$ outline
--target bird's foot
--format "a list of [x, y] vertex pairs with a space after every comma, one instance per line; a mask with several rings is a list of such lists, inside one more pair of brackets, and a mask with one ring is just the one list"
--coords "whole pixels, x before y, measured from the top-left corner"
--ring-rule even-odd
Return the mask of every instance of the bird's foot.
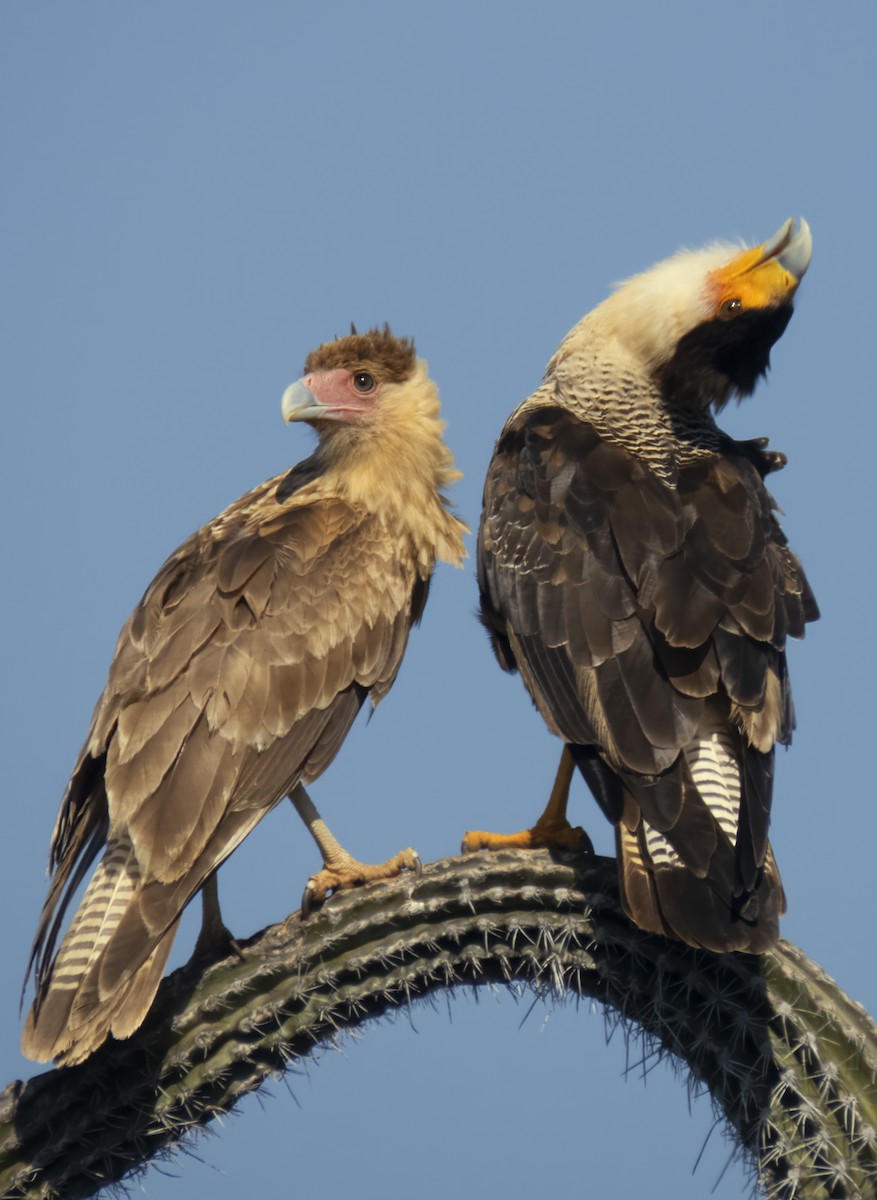
[[346, 853], [336, 858], [308, 880], [302, 899], [301, 909], [303, 920], [330, 894], [377, 881], [387, 881], [398, 876], [404, 870], [412, 870], [416, 878], [420, 878], [422, 871], [421, 859], [414, 849], [408, 848], [380, 864], [363, 863]]
[[480, 850], [521, 849], [559, 849], [576, 853], [594, 854], [593, 844], [583, 828], [571, 826], [566, 816], [570, 785], [575, 767], [575, 760], [569, 747], [565, 745], [550, 796], [545, 808], [533, 827], [511, 834], [503, 834], [481, 831], [468, 831], [462, 840], [461, 850], [464, 854]]
[[192, 961], [217, 961], [233, 954], [242, 959], [243, 953], [239, 944], [223, 921], [219, 902], [217, 880], [215, 872], [205, 882], [202, 889], [202, 924], [192, 956]]
[[593, 846], [589, 837], [582, 827], [573, 827], [564, 819], [557, 821], [540, 819], [533, 827], [509, 834], [480, 831], [467, 831], [462, 840], [461, 853], [469, 853], [481, 850], [520, 849], [536, 849], [549, 848], [594, 854]]
[[239, 943], [221, 920], [217, 923], [209, 922], [204, 920], [192, 954], [192, 961], [218, 961], [233, 954], [242, 960], [244, 956]]

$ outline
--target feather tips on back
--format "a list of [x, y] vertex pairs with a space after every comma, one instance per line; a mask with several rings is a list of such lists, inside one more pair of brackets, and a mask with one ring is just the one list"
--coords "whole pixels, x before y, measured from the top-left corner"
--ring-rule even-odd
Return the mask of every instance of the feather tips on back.
[[[338, 340], [309, 359], [372, 355], [389, 380], [384, 438], [347, 436], [341, 454], [323, 453], [250, 491], [186, 541], [165, 563], [121, 633], [107, 683], [57, 823], [52, 852], [53, 880], [34, 944], [36, 995], [23, 1038], [24, 1051], [34, 1058], [78, 1062], [110, 1035], [127, 1036], [140, 1025], [152, 1001], [184, 906], [262, 816], [301, 780], [313, 780], [332, 761], [366, 696], [379, 700], [396, 679], [412, 622], [419, 618], [436, 558], [461, 561], [464, 526], [449, 510], [440, 490], [458, 476], [442, 437], [437, 394], [411, 344], [385, 331]], [[65, 909], [106, 837], [107, 849], [56, 957], [55, 950]], [[401, 461], [393, 446], [401, 437], [406, 445]]]
[[734, 389], [746, 394], [766, 367], [770, 346], [786, 327], [790, 306], [749, 313], [727, 334], [733, 352], [724, 359], [723, 333], [698, 281], [728, 258], [729, 247], [713, 247], [704, 253], [682, 255], [624, 286], [571, 330], [549, 364], [544, 383], [508, 418], [487, 473], [478, 551], [482, 617], [502, 667], [518, 670], [549, 727], [567, 743], [602, 808], [616, 824], [623, 892], [628, 912], [639, 925], [715, 950], [766, 950], [775, 939], [785, 897], [767, 839], [775, 742], [789, 742], [795, 721], [784, 655], [786, 636], [799, 637], [819, 613], [801, 566], [786, 544], [763, 478], [785, 462], [760, 439], [736, 443], [716, 427], [708, 406], [720, 406]]

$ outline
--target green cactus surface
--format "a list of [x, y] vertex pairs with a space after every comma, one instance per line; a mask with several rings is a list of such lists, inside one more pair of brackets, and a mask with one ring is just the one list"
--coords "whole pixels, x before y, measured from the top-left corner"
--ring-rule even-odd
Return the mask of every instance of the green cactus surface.
[[706, 1087], [744, 1153], [751, 1157], [759, 1192], [772, 1200], [865, 1200], [877, 1196], [877, 1030], [867, 1013], [797, 949], [782, 940], [769, 956], [714, 955], [638, 931], [620, 910], [614, 859], [553, 856], [547, 852], [505, 851], [441, 860], [414, 876], [336, 896], [304, 923], [296, 914], [242, 944], [243, 953], [208, 966], [182, 968], [166, 980], [145, 1026], [126, 1042], [111, 1042], [78, 1067], [56, 1069], [7, 1087], [0, 1100], [0, 1193], [4, 1197], [78, 1198], [92, 1196], [162, 1155], [275, 1075], [346, 1031], [444, 988], [500, 983], [550, 1000], [582, 996], [602, 1002], [611, 1019], [644, 1036], [650, 1049], [675, 1058], [699, 1087]]

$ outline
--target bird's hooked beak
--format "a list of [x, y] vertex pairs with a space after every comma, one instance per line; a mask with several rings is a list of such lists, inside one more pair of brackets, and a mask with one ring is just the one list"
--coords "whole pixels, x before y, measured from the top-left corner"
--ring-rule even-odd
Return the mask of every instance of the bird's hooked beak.
[[299, 379], [288, 387], [283, 394], [282, 401], [282, 415], [285, 422], [290, 423], [296, 421], [311, 421], [326, 416], [327, 408], [306, 385], [303, 379]]
[[775, 234], [761, 246], [761, 263], [773, 259], [799, 283], [808, 269], [812, 256], [812, 235], [808, 223], [801, 217], [797, 234], [793, 235], [795, 227], [794, 219], [789, 217]]
[[711, 280], [716, 294], [717, 308], [730, 301], [740, 302], [745, 309], [771, 308], [790, 302], [810, 264], [812, 253], [812, 236], [808, 223], [802, 217], [796, 234], [794, 218], [789, 218], [774, 235], [761, 245], [743, 252], [712, 273]]

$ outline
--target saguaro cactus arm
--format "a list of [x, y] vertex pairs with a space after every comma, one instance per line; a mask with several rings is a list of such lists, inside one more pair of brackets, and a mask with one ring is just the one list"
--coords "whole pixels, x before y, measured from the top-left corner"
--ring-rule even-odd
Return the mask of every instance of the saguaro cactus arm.
[[875, 1196], [877, 1190], [877, 1031], [869, 1016], [798, 950], [784, 941], [769, 956], [711, 955], [635, 930], [619, 910], [614, 859], [558, 859], [545, 852], [508, 851], [443, 860], [425, 868], [422, 876], [340, 895], [304, 924], [294, 915], [245, 943], [243, 959], [232, 957], [202, 972], [188, 966], [166, 980], [147, 1024], [129, 1041], [110, 1043], [81, 1066], [56, 1070], [8, 1087], [0, 1100], [0, 1195], [75, 1199], [94, 1195], [232, 1107], [237, 1100], [338, 1033], [438, 990], [491, 982], [527, 988], [547, 997], [571, 995], [595, 998], [665, 1052], [678, 1056], [704, 1084], [755, 1164], [763, 1193], [779, 1200]]

